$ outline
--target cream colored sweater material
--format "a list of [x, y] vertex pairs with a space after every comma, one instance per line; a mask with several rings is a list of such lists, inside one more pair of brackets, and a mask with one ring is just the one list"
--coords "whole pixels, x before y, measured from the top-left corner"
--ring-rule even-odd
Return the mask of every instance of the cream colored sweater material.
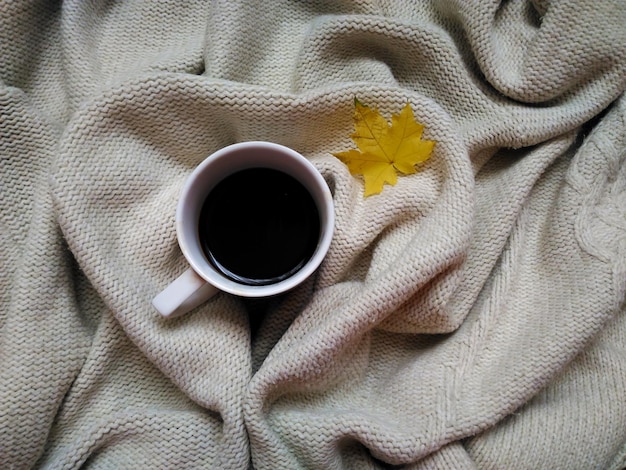
[[[228, 0], [174, 2], [71, 0], [62, 2], [1, 0], [0, 5], [0, 468], [345, 469], [620, 469], [626, 466], [626, 113], [626, 5], [620, 1], [544, 1]], [[337, 225], [331, 249], [316, 275], [283, 298], [251, 303], [222, 293], [180, 319], [164, 320], [149, 301], [187, 267], [176, 240], [173, 213], [185, 177], [210, 153], [230, 143], [265, 139], [293, 147], [311, 160], [324, 175], [334, 194]], [[353, 98], [390, 115], [409, 101], [428, 138], [438, 141], [432, 157], [415, 175], [404, 176], [377, 196], [363, 198], [363, 183], [331, 154], [351, 148]]]

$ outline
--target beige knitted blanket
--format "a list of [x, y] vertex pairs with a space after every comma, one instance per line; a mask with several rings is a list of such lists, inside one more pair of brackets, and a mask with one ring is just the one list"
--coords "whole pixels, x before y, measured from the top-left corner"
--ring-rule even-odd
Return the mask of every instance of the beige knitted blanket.
[[[194, 1], [2, 0], [0, 4], [0, 469], [50, 468], [243, 469], [622, 469], [626, 464], [626, 107], [626, 7], [624, 1], [555, 1], [237, 0]], [[247, 301], [222, 293], [181, 318], [165, 320], [151, 307], [151, 299], [187, 267], [175, 238], [174, 215], [178, 194], [187, 176], [207, 155], [229, 143], [265, 139], [296, 148], [319, 168], [333, 191], [337, 224], [332, 246], [320, 269], [305, 283], [281, 298]], [[432, 157], [415, 175], [403, 176], [379, 195], [363, 198], [363, 181], [331, 154], [349, 149], [354, 97], [389, 117], [409, 101], [428, 138], [437, 141]]]

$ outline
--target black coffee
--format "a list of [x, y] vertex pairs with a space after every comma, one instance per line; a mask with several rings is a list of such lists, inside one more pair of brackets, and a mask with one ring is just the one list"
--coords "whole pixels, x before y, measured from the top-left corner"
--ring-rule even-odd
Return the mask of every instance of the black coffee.
[[230, 279], [249, 285], [265, 285], [281, 281], [298, 271], [313, 256], [320, 234], [320, 222], [318, 210], [309, 192], [294, 178], [280, 171], [264, 168], [251, 168], [234, 173], [217, 184], [207, 197], [202, 208], [199, 223], [199, 234], [205, 255], [212, 265]]

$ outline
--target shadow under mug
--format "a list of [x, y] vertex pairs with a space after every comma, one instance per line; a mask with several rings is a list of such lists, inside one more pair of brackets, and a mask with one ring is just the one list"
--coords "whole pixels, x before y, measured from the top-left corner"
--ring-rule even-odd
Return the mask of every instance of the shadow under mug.
[[[176, 210], [176, 227], [178, 243], [190, 267], [154, 298], [152, 304], [163, 317], [175, 317], [183, 314], [203, 303], [220, 291], [243, 297], [269, 297], [283, 293], [297, 286], [305, 280], [317, 269], [327, 253], [334, 232], [334, 207], [331, 193], [323, 177], [309, 161], [297, 152], [287, 147], [269, 142], [252, 141], [234, 144], [223, 148], [208, 157], [191, 173], [182, 190]], [[253, 285], [242, 282], [226, 275], [209, 260], [203, 248], [199, 227], [202, 210], [209, 194], [228, 177], [244, 170], [259, 168], [277, 170], [292, 177], [304, 187], [314, 202], [319, 218], [319, 233], [314, 251], [300, 268], [286, 277], [264, 285]], [[207, 230], [212, 230], [209, 217]]]

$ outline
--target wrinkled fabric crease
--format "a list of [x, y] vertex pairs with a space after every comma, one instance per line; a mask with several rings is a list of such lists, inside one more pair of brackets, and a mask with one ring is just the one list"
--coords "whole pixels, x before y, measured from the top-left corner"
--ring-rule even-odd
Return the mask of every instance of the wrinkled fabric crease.
[[[147, 2], [0, 1], [0, 463], [10, 469], [146, 468], [267, 469], [462, 469], [481, 468], [622, 469], [626, 461], [626, 147], [626, 8], [621, 1], [418, 1], [406, 0]], [[163, 319], [150, 301], [188, 267], [176, 241], [175, 213], [178, 194], [191, 171], [211, 153], [231, 143], [254, 140], [274, 141], [299, 151], [321, 171], [333, 194], [337, 227], [327, 256], [315, 275], [283, 297], [251, 301], [221, 293], [181, 318]], [[363, 181], [332, 154], [352, 148], [354, 98], [389, 118], [409, 102], [428, 139], [437, 141], [431, 158], [378, 195], [364, 197]]]

